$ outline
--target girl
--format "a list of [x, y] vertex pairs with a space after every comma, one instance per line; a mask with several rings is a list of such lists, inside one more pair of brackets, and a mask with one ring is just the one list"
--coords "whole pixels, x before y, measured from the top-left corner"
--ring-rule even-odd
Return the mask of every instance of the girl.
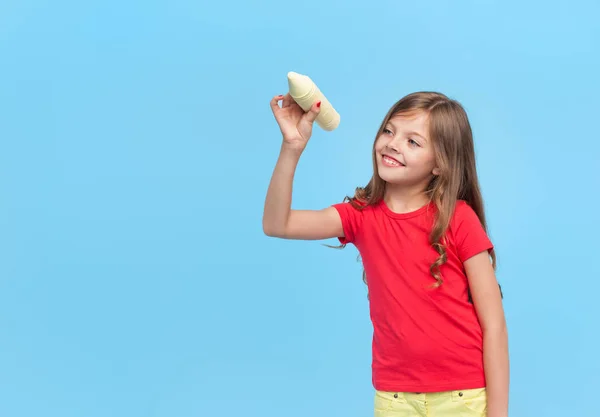
[[372, 358], [372, 379], [375, 390], [374, 410], [376, 416], [429, 416], [433, 417], [456, 416], [507, 417], [508, 411], [509, 367], [507, 333], [500, 291], [495, 275], [495, 256], [492, 244], [487, 236], [482, 197], [479, 189], [471, 128], [465, 111], [459, 103], [439, 93], [421, 92], [408, 95], [397, 102], [386, 115], [377, 133], [373, 148], [373, 176], [365, 188], [357, 188], [354, 196], [322, 210], [291, 210], [293, 176], [299, 159], [311, 135], [314, 121], [320, 110], [320, 102], [305, 113], [288, 95], [273, 97], [271, 107], [284, 139], [267, 194], [264, 210], [263, 229], [268, 236], [308, 240], [336, 238], [343, 244], [352, 243], [358, 248], [363, 263], [369, 294], [370, 314], [373, 325]]

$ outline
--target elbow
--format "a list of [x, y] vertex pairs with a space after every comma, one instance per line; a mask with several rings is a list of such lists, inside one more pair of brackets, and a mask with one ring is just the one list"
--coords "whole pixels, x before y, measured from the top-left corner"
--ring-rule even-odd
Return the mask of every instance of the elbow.
[[288, 228], [288, 223], [287, 219], [267, 214], [263, 214], [262, 221], [262, 226], [263, 232], [266, 236], [278, 238], [285, 238], [287, 234]]
[[265, 235], [269, 237], [275, 237], [275, 234], [273, 230], [268, 226], [263, 225], [263, 231], [264, 235]]
[[284, 235], [279, 228], [273, 226], [265, 222], [263, 222], [263, 232], [266, 236], [279, 238], [284, 237]]
[[262, 227], [263, 232], [266, 236], [273, 237], [273, 228], [263, 220]]

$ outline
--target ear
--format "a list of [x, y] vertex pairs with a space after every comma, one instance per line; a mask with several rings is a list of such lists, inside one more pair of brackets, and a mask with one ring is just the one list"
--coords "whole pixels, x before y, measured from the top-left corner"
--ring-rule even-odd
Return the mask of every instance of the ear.
[[438, 167], [435, 167], [432, 172], [434, 176], [438, 176], [440, 173], [440, 171]]

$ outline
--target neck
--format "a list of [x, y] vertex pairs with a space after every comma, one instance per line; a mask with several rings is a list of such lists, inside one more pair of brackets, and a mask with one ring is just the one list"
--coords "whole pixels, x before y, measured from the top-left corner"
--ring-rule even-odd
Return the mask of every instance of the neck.
[[387, 183], [384, 200], [389, 209], [397, 213], [405, 213], [417, 210], [429, 202], [429, 198], [425, 191], [425, 187], [421, 186], [415, 187], [410, 187], [391, 184]]

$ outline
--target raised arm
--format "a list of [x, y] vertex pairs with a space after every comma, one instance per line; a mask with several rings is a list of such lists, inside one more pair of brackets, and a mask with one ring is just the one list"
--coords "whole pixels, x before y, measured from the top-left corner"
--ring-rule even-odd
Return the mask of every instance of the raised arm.
[[[293, 180], [299, 159], [312, 133], [312, 126], [319, 112], [319, 103], [315, 103], [308, 112], [304, 112], [291, 98], [288, 93], [285, 97], [276, 95], [271, 101], [271, 107], [282, 132], [283, 138], [279, 157], [276, 164], [267, 193], [264, 209], [263, 220], [263, 232], [269, 236], [290, 239], [317, 240], [343, 236], [343, 231], [341, 219], [336, 209], [331, 207], [320, 210], [291, 210]], [[279, 107], [279, 100], [283, 100], [282, 107]]]

